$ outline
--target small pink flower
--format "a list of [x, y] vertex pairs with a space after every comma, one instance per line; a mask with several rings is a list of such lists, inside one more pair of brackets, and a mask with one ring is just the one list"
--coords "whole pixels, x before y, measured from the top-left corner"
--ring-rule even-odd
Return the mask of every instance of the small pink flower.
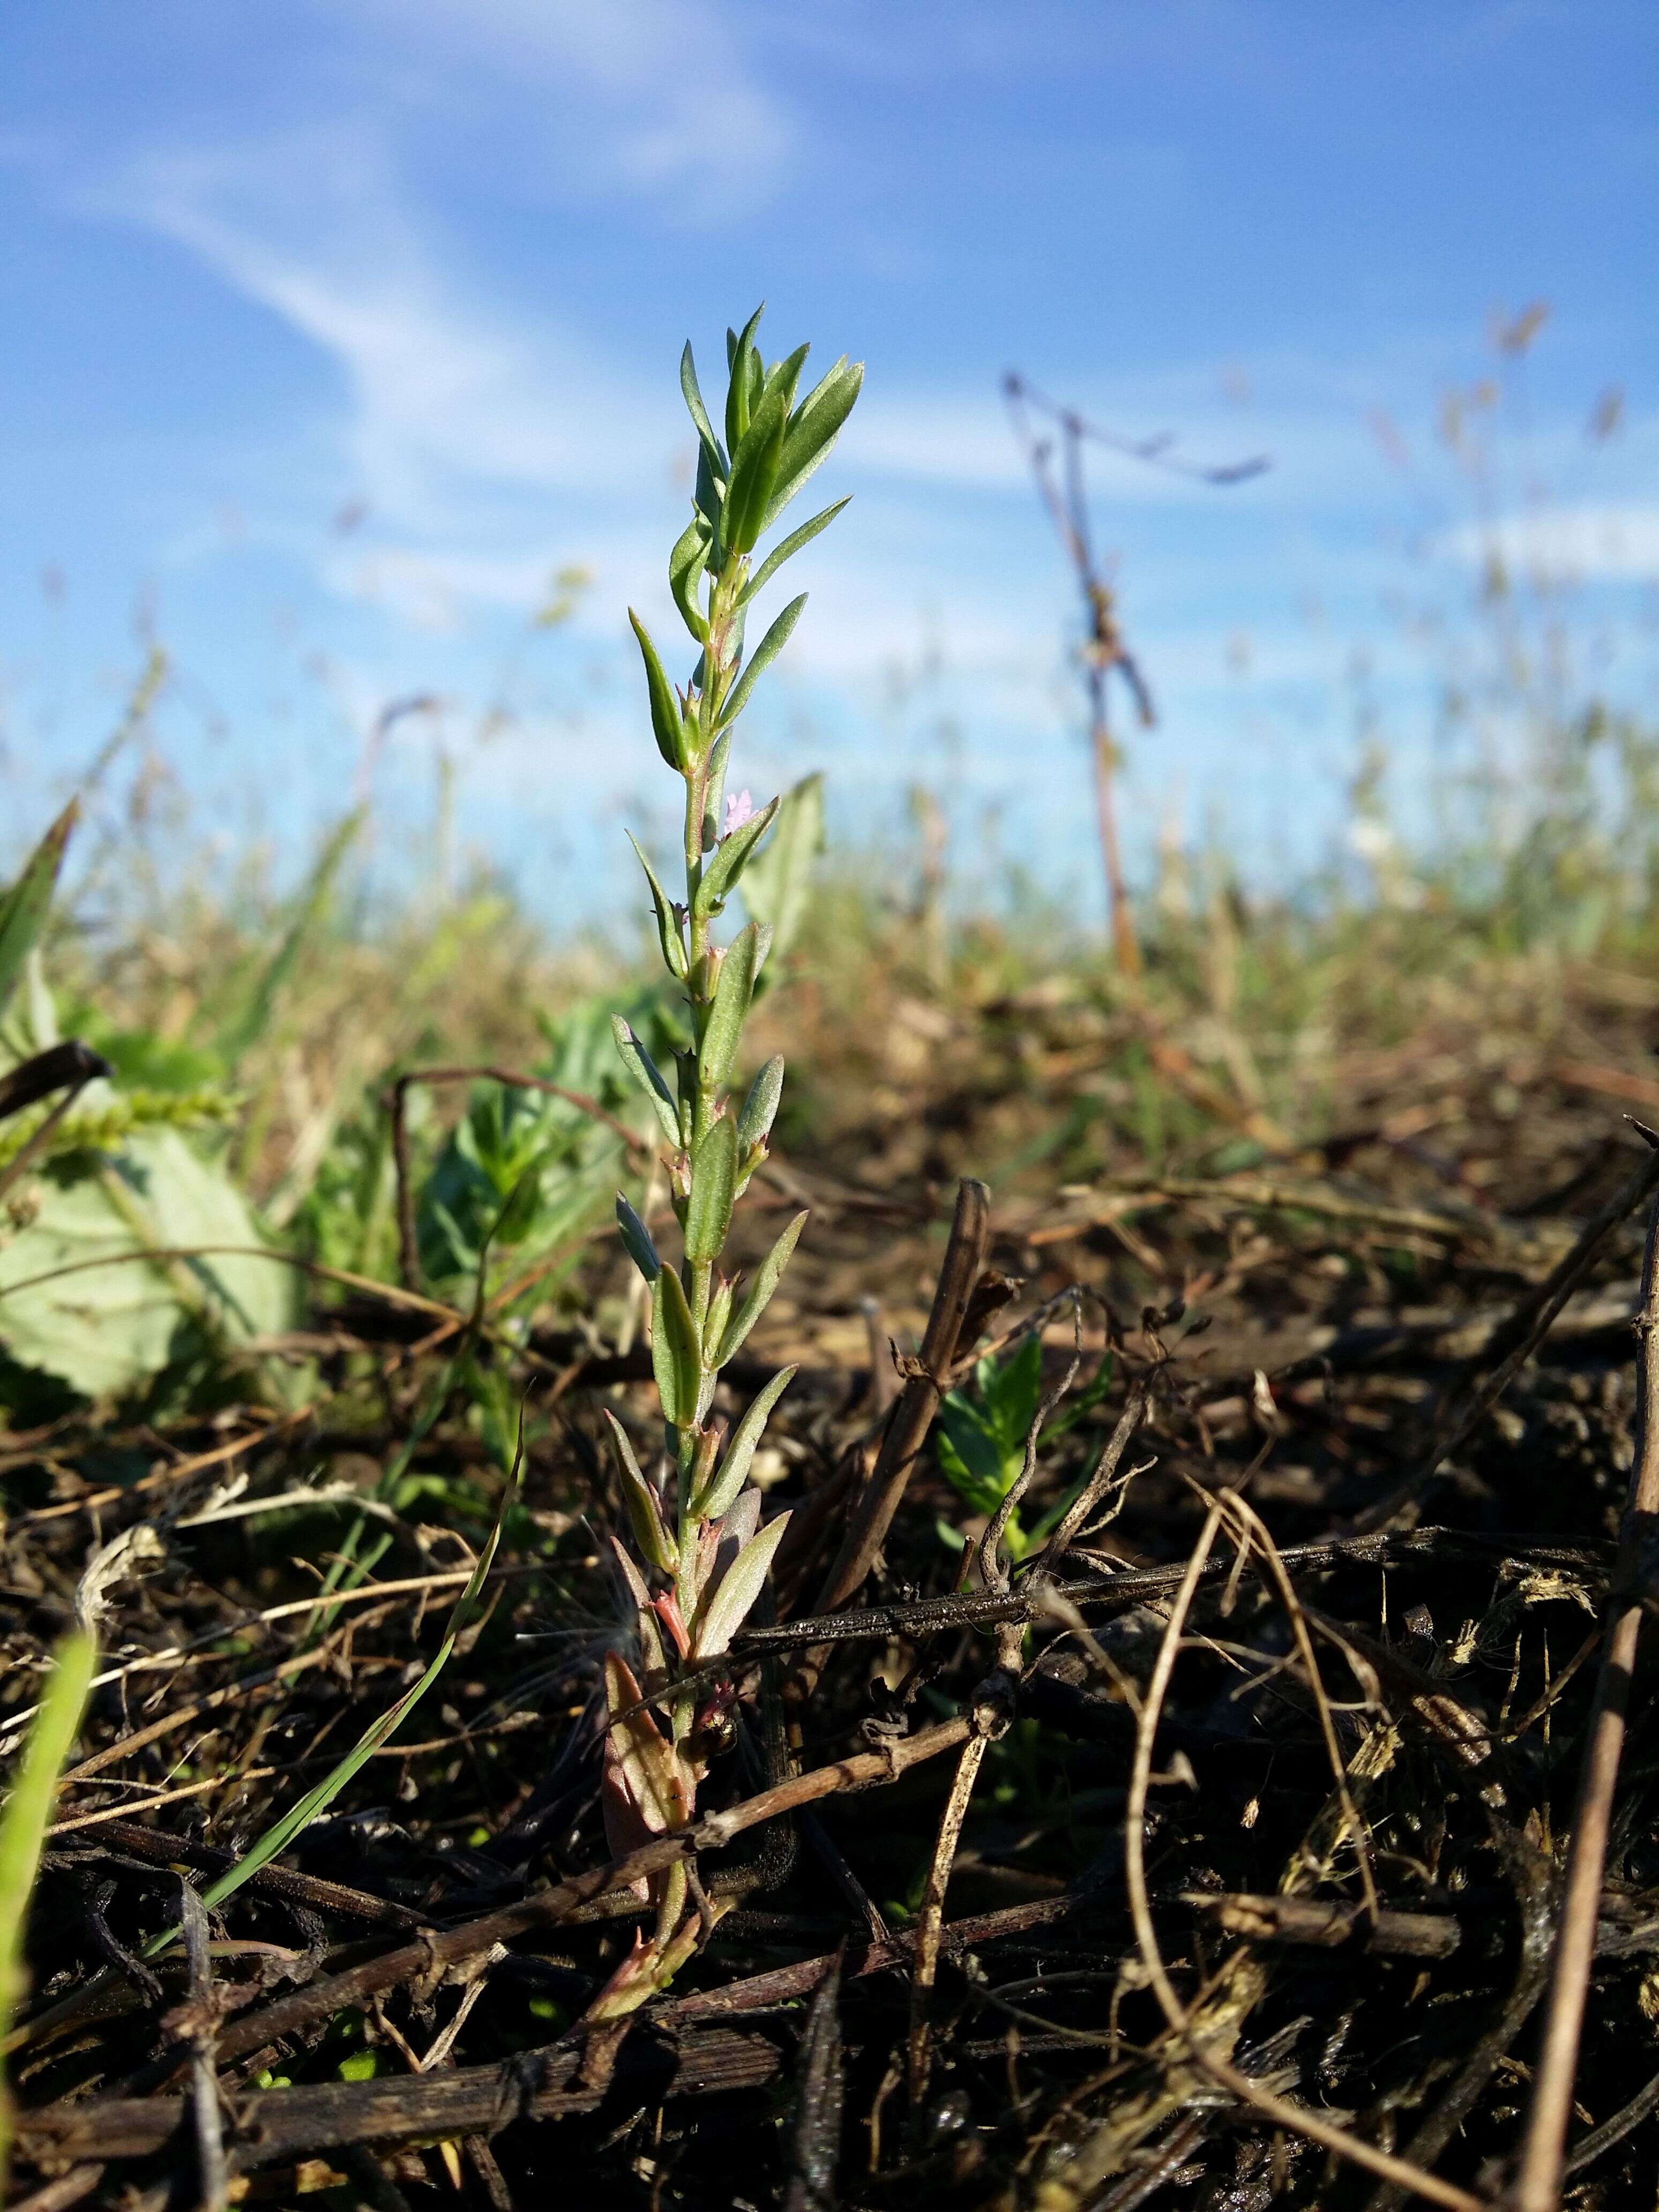
[[723, 836], [727, 836], [750, 819], [755, 811], [750, 792], [746, 788], [735, 795], [729, 795], [726, 798]]

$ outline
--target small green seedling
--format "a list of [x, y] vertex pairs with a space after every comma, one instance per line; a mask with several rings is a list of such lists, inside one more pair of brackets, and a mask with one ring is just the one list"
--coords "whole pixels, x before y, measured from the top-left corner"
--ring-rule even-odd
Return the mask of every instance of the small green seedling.
[[[975, 1364], [973, 1392], [953, 1389], [943, 1401], [934, 1448], [939, 1467], [970, 1514], [989, 1520], [995, 1513], [1022, 1471], [1032, 1422], [1036, 1419], [1042, 1395], [1042, 1349], [1040, 1337], [1033, 1331], [1006, 1359], [990, 1353]], [[1046, 1425], [1038, 1440], [1039, 1449], [1073, 1427], [1103, 1398], [1109, 1385], [1112, 1362], [1109, 1354], [1077, 1401]], [[1016, 1564], [1044, 1540], [1063, 1516], [1075, 1492], [1060, 1499], [1028, 1533], [1016, 1509], [1006, 1525], [1003, 1546]], [[950, 1549], [962, 1550], [966, 1543], [963, 1533], [941, 1519], [938, 1534]]]

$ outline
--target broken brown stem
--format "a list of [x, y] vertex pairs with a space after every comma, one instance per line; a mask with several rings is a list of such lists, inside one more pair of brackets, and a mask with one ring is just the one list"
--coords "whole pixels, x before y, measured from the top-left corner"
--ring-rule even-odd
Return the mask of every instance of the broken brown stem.
[[222, 2067], [276, 2040], [308, 2030], [343, 2007], [362, 2005], [374, 1995], [451, 1966], [538, 1929], [574, 1917], [580, 1909], [693, 1855], [697, 1850], [721, 1848], [744, 1831], [822, 1798], [894, 1782], [911, 1767], [954, 1748], [966, 1740], [973, 1724], [963, 1717], [788, 1779], [689, 1828], [662, 1836], [624, 1857], [456, 1928], [437, 1931], [326, 1978], [228, 2023], [218, 2041]]
[[817, 1596], [817, 1610], [828, 1613], [843, 1606], [865, 1582], [877, 1558], [940, 1402], [974, 1290], [983, 1266], [989, 1231], [990, 1192], [985, 1183], [966, 1178], [960, 1183], [953, 1223], [919, 1358], [894, 1407], [874, 1468], [854, 1510], [840, 1552]]
[[1359, 2139], [1316, 2113], [1267, 2090], [1207, 2046], [1168, 1976], [1152, 1918], [1145, 1869], [1145, 1822], [1158, 1723], [1181, 1645], [1182, 1632], [1202, 1571], [1233, 1501], [1225, 1496], [1210, 1510], [1176, 1595], [1139, 1717], [1125, 1824], [1125, 1875], [1137, 1942], [1147, 1977], [1170, 2027], [1182, 2038], [1194, 2061], [1218, 2084], [1279, 2126], [1306, 2137], [1367, 2169], [1455, 2212], [1484, 2212], [1483, 2200]]

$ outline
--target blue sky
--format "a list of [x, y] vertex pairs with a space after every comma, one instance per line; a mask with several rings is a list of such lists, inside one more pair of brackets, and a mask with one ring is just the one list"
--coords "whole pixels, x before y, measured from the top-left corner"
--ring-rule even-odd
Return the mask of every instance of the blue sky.
[[[670, 632], [662, 562], [682, 522], [690, 447], [673, 371], [688, 332], [712, 373], [724, 327], [764, 295], [774, 353], [805, 337], [868, 362], [866, 397], [822, 482], [855, 503], [796, 566], [813, 599], [748, 740], [756, 795], [822, 766], [845, 835], [880, 835], [918, 776], [945, 785], [970, 861], [993, 816], [1003, 849], [1095, 896], [1062, 565], [1023, 471], [997, 392], [1011, 366], [1132, 434], [1172, 428], [1195, 459], [1271, 454], [1268, 475], [1225, 492], [1103, 459], [1098, 523], [1164, 720], [1133, 746], [1125, 804], [1139, 856], [1166, 823], [1220, 824], [1260, 872], [1306, 866], [1337, 823], [1363, 692], [1419, 788], [1432, 746], [1412, 605], [1455, 608], [1475, 579], [1478, 527], [1573, 580], [1572, 623], [1613, 693], [1651, 706], [1659, 553], [1659, 14], [1638, 0], [69, 0], [4, 13], [0, 52], [0, 785], [29, 826], [106, 738], [152, 634], [174, 669], [155, 726], [194, 812], [228, 847], [258, 834], [289, 858], [370, 779], [395, 839], [430, 819], [439, 755], [454, 762], [462, 838], [494, 854], [551, 918], [588, 915], [612, 893], [622, 818], [667, 819], [623, 615], [630, 600]], [[1504, 398], [1504, 466], [1481, 494], [1462, 483], [1434, 435], [1442, 393], [1488, 374], [1492, 319], [1538, 299], [1552, 312]], [[534, 627], [560, 570], [589, 575], [562, 627]], [[1599, 392], [1625, 393], [1617, 434], [1593, 446], [1583, 425]], [[410, 696], [434, 702], [366, 752], [377, 715]]]

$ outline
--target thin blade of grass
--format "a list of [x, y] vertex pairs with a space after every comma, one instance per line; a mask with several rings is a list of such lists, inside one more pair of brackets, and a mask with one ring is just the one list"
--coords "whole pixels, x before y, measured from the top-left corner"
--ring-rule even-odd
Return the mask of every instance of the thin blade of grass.
[[[64, 1638], [58, 1647], [52, 1677], [19, 1765], [16, 1780], [0, 1814], [0, 2046], [3, 2046], [27, 1983], [21, 1945], [43, 1845], [60, 1778], [78, 1734], [95, 1663], [95, 1642], [90, 1635], [77, 1632]], [[0, 2070], [0, 2188], [3, 2187], [12, 2133], [10, 2100]]]

